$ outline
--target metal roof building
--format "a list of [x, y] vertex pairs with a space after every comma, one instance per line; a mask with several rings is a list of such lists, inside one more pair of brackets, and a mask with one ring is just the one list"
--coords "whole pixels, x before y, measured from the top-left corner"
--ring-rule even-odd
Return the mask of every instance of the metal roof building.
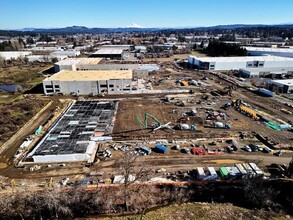
[[242, 47], [246, 49], [249, 55], [255, 56], [270, 55], [275, 56], [288, 57], [293, 58], [293, 49], [291, 48], [278, 48], [260, 47]]
[[123, 59], [124, 50], [122, 49], [101, 49], [97, 51], [90, 55], [92, 56], [89, 57], [101, 57], [115, 59], [119, 59], [119, 60]]
[[252, 77], [259, 77], [278, 76], [290, 76], [288, 75], [293, 76], [293, 64], [292, 67], [280, 67], [262, 68], [240, 68], [239, 71], [241, 75], [241, 76], [249, 78]]
[[276, 56], [253, 56], [231, 57], [205, 57], [189, 56], [188, 59], [188, 63], [195, 67], [199, 69], [206, 70], [238, 70], [241, 68], [259, 68], [270, 67], [268, 68], [275, 67], [289, 67], [293, 66], [293, 58], [282, 57]]
[[1, 51], [0, 54], [0, 58], [4, 58], [2, 59], [7, 60], [14, 59], [23, 58], [27, 55], [31, 55], [33, 53], [29, 51]]
[[55, 56], [62, 56], [75, 57], [80, 55], [80, 51], [74, 50], [68, 50], [64, 51], [55, 51], [50, 54], [50, 55]]
[[273, 80], [269, 81], [268, 86], [270, 90], [274, 90], [274, 91], [276, 90], [282, 93], [293, 93], [293, 79], [285, 79], [283, 80]]
[[76, 66], [79, 65], [90, 65], [97, 64], [101, 62], [102, 58], [70, 58], [58, 62], [54, 64], [54, 68], [55, 72], [58, 72], [62, 70], [77, 70]]

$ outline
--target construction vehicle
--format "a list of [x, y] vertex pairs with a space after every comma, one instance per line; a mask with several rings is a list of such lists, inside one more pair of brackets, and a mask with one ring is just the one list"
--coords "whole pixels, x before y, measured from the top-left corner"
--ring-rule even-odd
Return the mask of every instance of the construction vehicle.
[[181, 86], [188, 86], [189, 85], [187, 81], [183, 80], [180, 81]]
[[193, 124], [194, 125], [189, 126], [189, 125], [185, 123], [182, 123], [178, 125], [173, 128], [181, 130], [187, 130], [196, 131], [197, 130], [197, 126]]
[[[173, 129], [172, 126], [168, 125], [172, 122], [165, 123], [167, 124], [162, 124], [159, 120], [150, 114], [149, 113], [145, 113], [144, 119], [143, 121], [137, 116], [135, 116], [135, 119], [139, 125], [145, 129], [149, 129], [150, 128], [154, 131], [158, 130], [159, 129]], [[152, 119], [152, 120], [154, 123], [150, 126], [149, 127], [148, 120], [148, 119]]]
[[229, 123], [225, 123], [225, 124], [221, 122], [216, 121], [216, 122], [213, 123], [214, 127], [216, 128], [220, 128], [231, 129], [231, 125]]

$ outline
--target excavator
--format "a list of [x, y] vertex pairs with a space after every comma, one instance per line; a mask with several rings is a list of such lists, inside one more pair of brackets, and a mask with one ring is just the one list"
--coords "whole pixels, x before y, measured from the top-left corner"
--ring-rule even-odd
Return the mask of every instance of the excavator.
[[[135, 116], [135, 119], [139, 125], [145, 129], [151, 128], [154, 131], [161, 129], [174, 129], [170, 125], [171, 122], [165, 123], [167, 124], [162, 124], [159, 120], [150, 114], [149, 113], [145, 113], [144, 118], [142, 121], [138, 116]], [[149, 119], [151, 119], [154, 123], [150, 126], [149, 127], [148, 120]]]

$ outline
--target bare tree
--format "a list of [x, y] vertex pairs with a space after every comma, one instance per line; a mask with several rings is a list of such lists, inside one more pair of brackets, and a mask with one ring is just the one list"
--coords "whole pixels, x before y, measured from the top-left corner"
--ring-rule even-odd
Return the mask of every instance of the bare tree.
[[119, 172], [123, 177], [124, 181], [122, 186], [123, 186], [121, 191], [125, 209], [128, 213], [131, 200], [132, 199], [131, 194], [138, 190], [138, 188], [133, 186], [134, 183], [140, 181], [144, 181], [147, 179], [149, 172], [143, 164], [138, 159], [139, 157], [133, 154], [129, 151], [127, 151], [123, 153], [122, 157], [118, 160], [116, 164], [118, 168]]

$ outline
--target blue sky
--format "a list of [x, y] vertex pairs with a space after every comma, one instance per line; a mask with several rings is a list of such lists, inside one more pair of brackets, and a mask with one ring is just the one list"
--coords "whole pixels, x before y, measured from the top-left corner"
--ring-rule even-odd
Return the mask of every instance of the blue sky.
[[293, 0], [190, 0], [0, 0], [0, 6], [1, 10], [0, 17], [0, 29], [11, 29], [29, 27], [63, 27], [77, 25], [91, 27], [123, 27], [128, 26], [134, 23], [144, 27], [171, 27], [194, 26], [209, 26], [221, 24], [268, 24], [293, 23]]

